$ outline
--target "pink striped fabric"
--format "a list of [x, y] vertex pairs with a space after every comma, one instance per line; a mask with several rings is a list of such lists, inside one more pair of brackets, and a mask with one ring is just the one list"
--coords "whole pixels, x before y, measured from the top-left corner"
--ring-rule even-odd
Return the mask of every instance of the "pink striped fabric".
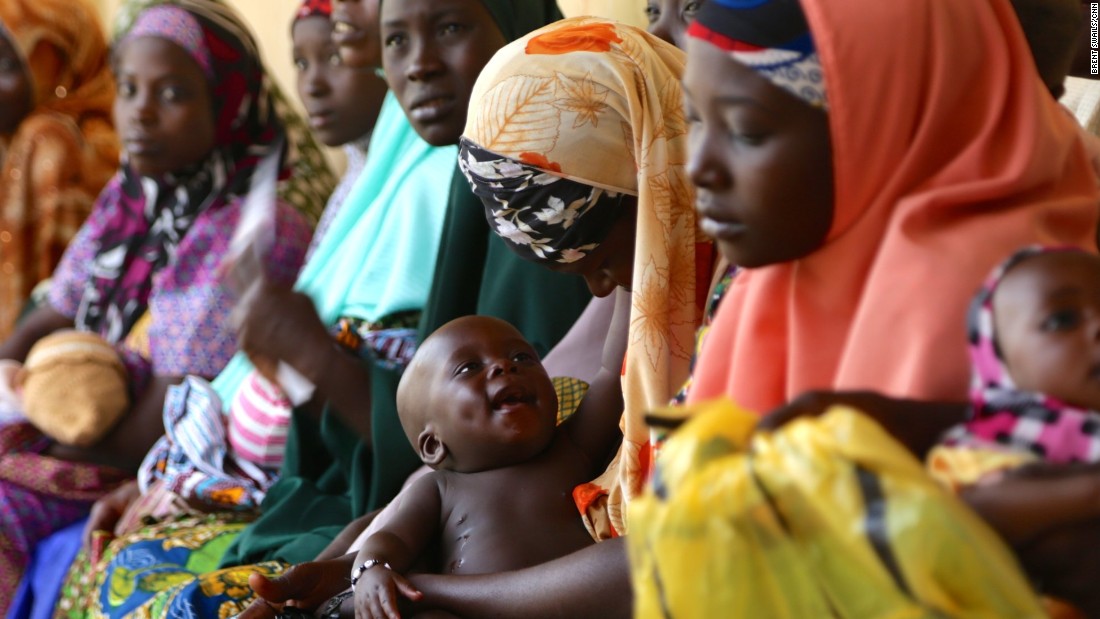
[[241, 386], [232, 402], [229, 412], [229, 442], [239, 457], [267, 469], [278, 469], [282, 465], [292, 405], [280, 388], [254, 371]]

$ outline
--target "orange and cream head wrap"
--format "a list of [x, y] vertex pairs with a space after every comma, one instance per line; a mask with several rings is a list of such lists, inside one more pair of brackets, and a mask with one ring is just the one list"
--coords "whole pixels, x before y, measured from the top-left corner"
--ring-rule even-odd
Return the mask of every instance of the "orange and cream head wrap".
[[0, 36], [8, 36], [23, 58], [27, 72], [33, 83], [32, 108], [50, 110], [72, 117], [80, 124], [82, 117], [90, 115], [109, 119], [114, 98], [114, 81], [110, 70], [108, 49], [103, 31], [94, 8], [85, 0], [4, 0], [0, 5]]
[[91, 209], [95, 198], [118, 168], [119, 145], [112, 119], [115, 85], [110, 67], [108, 46], [96, 11], [88, 0], [0, 0], [0, 36], [11, 44], [27, 87], [22, 108], [0, 110], [0, 176], [0, 293], [0, 340], [7, 337], [35, 284], [51, 275], [60, 257]]
[[[647, 433], [642, 422], [643, 411], [665, 404], [687, 377], [694, 330], [702, 316], [697, 301], [706, 285], [697, 283], [696, 244], [707, 242], [697, 230], [691, 182], [686, 178], [687, 138], [680, 85], [685, 59], [682, 51], [636, 28], [596, 18], [571, 18], [549, 25], [501, 49], [483, 70], [474, 88], [465, 134], [460, 143], [460, 166], [484, 204], [490, 227], [522, 256], [539, 262], [567, 263], [579, 260], [603, 240], [611, 225], [627, 206], [623, 196], [637, 196], [629, 349], [624, 367], [625, 439], [622, 455], [623, 488], [629, 496], [640, 489]], [[621, 533], [621, 520], [612, 513], [612, 521]]]

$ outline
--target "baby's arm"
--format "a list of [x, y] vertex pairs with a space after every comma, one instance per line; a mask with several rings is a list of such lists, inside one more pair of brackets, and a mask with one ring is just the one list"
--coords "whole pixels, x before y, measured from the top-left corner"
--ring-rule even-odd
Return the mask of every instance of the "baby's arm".
[[1019, 548], [1056, 529], [1100, 518], [1100, 465], [1025, 465], [1018, 470], [1005, 473], [1000, 479], [971, 486], [961, 491], [961, 498], [976, 511], [1014, 547]]
[[627, 346], [630, 317], [631, 294], [620, 288], [616, 291], [616, 303], [608, 334], [605, 341], [602, 367], [595, 378], [575, 414], [563, 424], [563, 429], [583, 453], [589, 456], [594, 470], [599, 474], [623, 439], [618, 425], [623, 411], [622, 380], [622, 368]]
[[372, 619], [399, 619], [398, 593], [411, 600], [418, 600], [422, 594], [412, 586], [403, 575], [414, 563], [436, 534], [442, 514], [442, 502], [437, 474], [428, 474], [418, 480], [401, 493], [395, 500], [393, 515], [385, 526], [367, 538], [356, 557], [352, 583], [355, 594], [356, 617]]

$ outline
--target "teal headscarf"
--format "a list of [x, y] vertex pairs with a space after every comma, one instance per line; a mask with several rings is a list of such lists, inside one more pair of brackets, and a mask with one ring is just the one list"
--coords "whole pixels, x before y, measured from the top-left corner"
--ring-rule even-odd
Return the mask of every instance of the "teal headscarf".
[[[374, 322], [387, 315], [424, 308], [431, 283], [447, 197], [447, 185], [439, 181], [453, 172], [457, 147], [432, 147], [417, 136], [391, 92], [385, 98], [370, 143], [366, 165], [327, 231], [299, 276], [295, 289], [310, 296], [324, 325], [331, 326], [340, 318], [349, 317]], [[238, 352], [212, 384], [226, 407], [252, 368], [245, 354]]]

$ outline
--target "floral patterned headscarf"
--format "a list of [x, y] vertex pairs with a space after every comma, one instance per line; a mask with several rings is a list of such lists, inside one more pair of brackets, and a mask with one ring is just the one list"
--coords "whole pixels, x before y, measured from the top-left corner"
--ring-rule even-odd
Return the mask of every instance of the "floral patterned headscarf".
[[1059, 463], [1100, 461], [1100, 412], [1073, 407], [1043, 393], [1018, 390], [1013, 380], [998, 345], [993, 310], [993, 297], [1000, 283], [1013, 268], [1038, 255], [1053, 252], [1086, 252], [1072, 247], [1046, 247], [1035, 245], [1019, 250], [995, 269], [974, 298], [968, 316], [968, 334], [970, 354], [973, 367], [971, 390], [972, 416], [966, 423], [952, 429], [945, 438], [946, 443], [956, 445], [998, 445], [1028, 452], [1051, 462]]
[[[710, 276], [710, 265], [697, 265], [697, 250], [711, 246], [697, 229], [691, 184], [686, 177], [687, 141], [680, 84], [685, 59], [682, 51], [634, 27], [594, 18], [573, 18], [557, 22], [506, 46], [486, 65], [475, 86], [460, 152], [460, 165], [484, 203], [491, 227], [523, 255], [540, 261], [565, 262], [577, 259], [603, 238], [610, 221], [618, 214], [622, 195], [638, 196], [629, 344], [624, 370], [624, 444], [616, 467], [590, 487], [577, 490], [582, 511], [606, 501], [613, 534], [626, 532], [621, 503], [641, 490], [649, 460], [648, 433], [643, 420], [644, 411], [666, 404], [688, 375], [694, 330], [701, 320], [701, 305]], [[526, 246], [516, 230], [533, 239]]]
[[511, 159], [481, 148], [466, 138], [460, 140], [462, 151], [461, 169], [485, 205], [486, 216], [494, 230], [516, 253], [529, 260], [569, 263], [582, 259], [603, 241], [620, 213], [623, 193], [609, 191], [549, 173], [536, 166]]

